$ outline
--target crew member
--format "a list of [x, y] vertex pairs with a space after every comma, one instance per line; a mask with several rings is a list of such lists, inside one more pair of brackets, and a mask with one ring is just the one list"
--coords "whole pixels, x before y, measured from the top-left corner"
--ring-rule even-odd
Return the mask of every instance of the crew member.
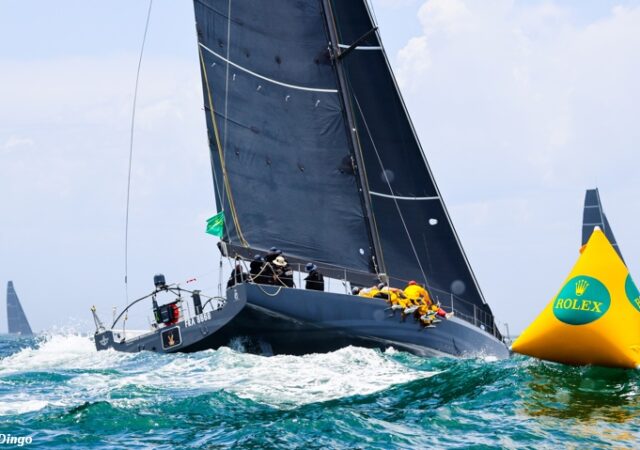
[[400, 289], [387, 286], [381, 283], [379, 286], [380, 294], [375, 297], [384, 298], [387, 302], [389, 304], [393, 307], [400, 304], [406, 302], [406, 297], [402, 290]]
[[426, 289], [414, 281], [413, 280], [408, 283], [406, 288], [404, 289], [404, 293], [408, 298], [412, 300], [414, 304], [420, 304], [425, 303], [428, 307], [432, 303], [429, 295]]
[[322, 274], [318, 270], [317, 266], [310, 262], [306, 265], [305, 269], [308, 275], [305, 279], [305, 289], [310, 290], [324, 291], [324, 279]]
[[274, 275], [273, 275], [275, 283], [273, 284], [283, 285], [291, 288], [295, 287], [293, 280], [293, 270], [287, 262], [283, 256], [278, 256], [273, 260], [274, 270]]
[[375, 297], [379, 294], [379, 290], [378, 285], [376, 285], [369, 288], [360, 288], [357, 294], [358, 295], [362, 297], [370, 298], [374, 298]]
[[264, 258], [260, 255], [256, 254], [250, 264], [250, 275], [251, 279], [254, 283], [261, 284], [269, 284], [269, 277], [264, 275], [268, 268], [267, 268], [265, 264]]
[[240, 284], [247, 280], [247, 276], [240, 262], [236, 262], [235, 268], [232, 271], [229, 279], [227, 285], [227, 289], [231, 288], [237, 284]]
[[282, 251], [279, 249], [275, 247], [271, 247], [269, 252], [265, 255], [264, 259], [266, 263], [273, 264], [274, 261], [277, 257], [282, 256]]

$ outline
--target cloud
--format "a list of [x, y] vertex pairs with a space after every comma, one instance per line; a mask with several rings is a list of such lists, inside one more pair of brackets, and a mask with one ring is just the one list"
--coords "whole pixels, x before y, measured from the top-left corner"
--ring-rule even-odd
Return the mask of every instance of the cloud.
[[419, 2], [421, 0], [368, 0], [373, 3], [374, 7], [377, 7], [389, 9], [399, 9], [406, 8]]
[[0, 148], [2, 151], [7, 153], [11, 151], [15, 151], [21, 148], [26, 147], [31, 147], [35, 145], [34, 141], [30, 138], [20, 137], [22, 136], [11, 135], [6, 139], [4, 143], [0, 144]]
[[[520, 305], [542, 305], [552, 295], [557, 275], [567, 273], [574, 255], [570, 250], [579, 238], [583, 189], [601, 184], [609, 211], [617, 209], [616, 231], [636, 223], [631, 203], [640, 207], [633, 192], [640, 191], [640, 181], [637, 177], [640, 105], [640, 60], [634, 56], [640, 54], [640, 6], [615, 7], [599, 17], [586, 20], [576, 11], [558, 2], [515, 2], [508, 0], [430, 0], [423, 3], [417, 15], [423, 31], [409, 39], [395, 57], [395, 70], [424, 149], [481, 281], [492, 304], [519, 317], [508, 294], [518, 290], [514, 261], [519, 261], [535, 277], [553, 282], [541, 282], [519, 299]], [[640, 242], [629, 231], [624, 246], [640, 251]], [[545, 267], [537, 267], [532, 261], [545, 261]], [[516, 319], [521, 329], [527, 319]]]

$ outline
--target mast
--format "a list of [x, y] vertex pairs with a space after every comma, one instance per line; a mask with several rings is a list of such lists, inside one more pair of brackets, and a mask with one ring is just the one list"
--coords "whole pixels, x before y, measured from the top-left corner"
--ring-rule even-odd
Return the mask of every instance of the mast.
[[330, 0], [322, 0], [325, 17], [330, 38], [330, 46], [332, 58], [338, 77], [337, 77], [349, 133], [353, 148], [354, 167], [360, 187], [361, 198], [366, 215], [365, 220], [367, 224], [372, 244], [372, 258], [375, 271], [379, 274], [386, 272], [380, 239], [378, 234], [370, 196], [363, 154], [350, 95], [342, 58], [352, 51], [357, 42], [345, 50], [343, 55], [340, 49], [337, 27]]

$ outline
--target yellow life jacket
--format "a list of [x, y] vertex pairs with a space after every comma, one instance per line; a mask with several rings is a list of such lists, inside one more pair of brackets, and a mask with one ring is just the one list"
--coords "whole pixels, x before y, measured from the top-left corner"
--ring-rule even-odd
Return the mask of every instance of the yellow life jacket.
[[358, 295], [362, 297], [371, 298], [373, 298], [381, 291], [376, 288], [378, 287], [371, 287], [373, 288], [369, 288], [363, 289], [361, 290]]
[[431, 304], [432, 303], [429, 296], [428, 292], [422, 286], [415, 284], [407, 286], [404, 290], [404, 293], [407, 297], [412, 299], [421, 303]]
[[379, 291], [385, 294], [388, 296], [387, 302], [393, 305], [398, 305], [402, 304], [402, 302], [406, 297], [401, 289], [393, 288], [389, 287], [385, 287]]

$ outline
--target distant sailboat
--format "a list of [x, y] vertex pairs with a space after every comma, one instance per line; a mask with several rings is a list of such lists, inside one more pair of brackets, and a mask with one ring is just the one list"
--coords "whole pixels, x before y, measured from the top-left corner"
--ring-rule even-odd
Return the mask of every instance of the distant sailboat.
[[582, 233], [582, 246], [586, 245], [593, 232], [594, 227], [598, 226], [604, 233], [610, 243], [624, 262], [624, 260], [610, 225], [603, 209], [598, 188], [586, 190], [583, 216]]
[[7, 287], [7, 312], [8, 330], [9, 334], [16, 334], [26, 336], [33, 335], [33, 333], [16, 292], [12, 281], [9, 281]]

